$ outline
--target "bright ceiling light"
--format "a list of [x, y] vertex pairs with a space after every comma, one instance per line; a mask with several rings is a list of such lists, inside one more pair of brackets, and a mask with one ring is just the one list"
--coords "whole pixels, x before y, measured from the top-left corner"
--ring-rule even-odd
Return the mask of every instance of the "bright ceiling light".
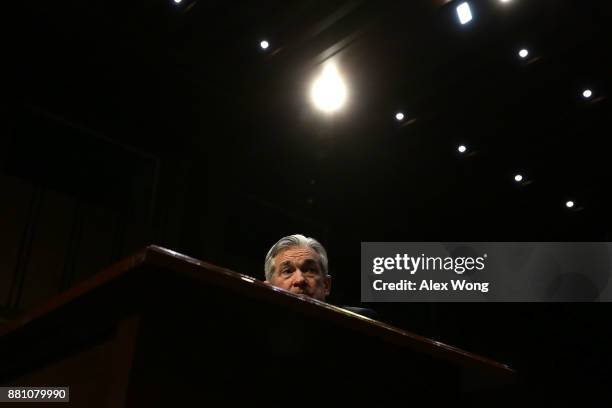
[[588, 98], [587, 99], [591, 97], [592, 95], [592, 91], [589, 89], [585, 89], [582, 94], [584, 98]]
[[517, 182], [521, 182], [523, 180], [523, 176], [521, 174], [517, 174], [514, 176], [514, 180]]
[[467, 23], [472, 20], [472, 15], [470, 7], [468, 3], [464, 2], [459, 5], [456, 10], [457, 10], [457, 16], [458, 14], [459, 21], [462, 25]]
[[340, 75], [336, 66], [332, 62], [325, 65], [321, 74], [313, 83], [311, 90], [311, 97], [314, 104], [320, 110], [331, 113], [341, 108], [344, 104], [347, 98], [347, 90], [343, 80]]
[[571, 201], [567, 201], [566, 203], [566, 207], [569, 208], [573, 208], [575, 203], [574, 202], [570, 200]]
[[462, 153], [466, 152], [467, 149], [465, 145], [460, 145], [460, 147], [459, 145], [457, 149], [458, 151], [458, 152]]
[[402, 112], [397, 112], [395, 116], [396, 120], [401, 121], [403, 120], [405, 116], [404, 115]]
[[521, 58], [525, 58], [527, 57], [529, 53], [527, 49], [521, 49], [519, 52], [520, 59]]
[[177, 4], [181, 3], [182, 0], [173, 0], [175, 4], [176, 3]]
[[268, 41], [264, 40], [260, 42], [260, 47], [265, 50], [266, 49], [270, 46], [269, 45]]

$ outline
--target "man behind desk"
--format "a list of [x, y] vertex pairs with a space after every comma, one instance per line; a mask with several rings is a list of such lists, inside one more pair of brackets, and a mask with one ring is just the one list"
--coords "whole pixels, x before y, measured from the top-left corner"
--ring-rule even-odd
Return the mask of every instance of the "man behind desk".
[[[331, 292], [331, 277], [328, 273], [328, 260], [325, 248], [316, 240], [299, 234], [295, 234], [280, 239], [268, 252], [265, 259], [265, 282], [274, 286], [282, 288], [292, 293], [304, 295], [324, 302]], [[354, 307], [342, 307], [348, 310], [372, 318], [376, 318], [376, 314], [373, 310]]]

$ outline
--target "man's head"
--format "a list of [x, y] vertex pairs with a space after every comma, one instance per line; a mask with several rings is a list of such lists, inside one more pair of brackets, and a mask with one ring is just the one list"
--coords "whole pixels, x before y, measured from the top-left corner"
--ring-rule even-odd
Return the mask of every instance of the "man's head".
[[326, 252], [323, 246], [314, 239], [297, 234], [282, 238], [269, 250], [265, 260], [265, 270], [266, 282], [294, 293], [301, 294], [323, 301], [329, 296], [331, 288], [331, 278], [328, 274], [328, 261]]

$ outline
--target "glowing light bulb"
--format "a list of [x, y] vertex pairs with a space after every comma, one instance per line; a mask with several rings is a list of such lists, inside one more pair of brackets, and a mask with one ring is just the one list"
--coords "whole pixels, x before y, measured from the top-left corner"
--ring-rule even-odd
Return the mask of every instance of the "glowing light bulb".
[[314, 104], [320, 110], [331, 113], [340, 109], [344, 104], [347, 98], [347, 90], [344, 81], [340, 75], [335, 64], [329, 63], [323, 68], [322, 74], [313, 82], [311, 89], [311, 97]]

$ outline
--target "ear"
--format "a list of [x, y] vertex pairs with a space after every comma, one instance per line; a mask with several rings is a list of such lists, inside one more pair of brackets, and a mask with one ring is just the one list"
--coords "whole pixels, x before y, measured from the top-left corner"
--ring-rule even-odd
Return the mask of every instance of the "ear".
[[325, 289], [325, 293], [326, 297], [330, 295], [332, 283], [332, 277], [331, 275], [327, 275], [324, 280]]

